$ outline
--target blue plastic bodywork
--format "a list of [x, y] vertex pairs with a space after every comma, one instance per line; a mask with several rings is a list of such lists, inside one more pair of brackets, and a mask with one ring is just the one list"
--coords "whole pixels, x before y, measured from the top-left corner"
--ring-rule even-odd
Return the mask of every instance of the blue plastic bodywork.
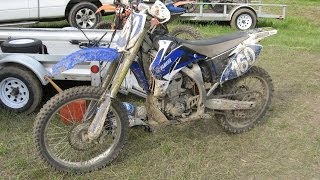
[[63, 58], [63, 59], [53, 66], [51, 75], [57, 75], [64, 71], [71, 69], [76, 65], [79, 64], [83, 62], [98, 61], [106, 61], [110, 62], [118, 59], [119, 54], [116, 49], [110, 48], [106, 48], [94, 47], [92, 48], [86, 48], [75, 52]]
[[192, 50], [187, 48], [183, 46], [180, 46], [169, 53], [168, 55], [164, 56], [164, 52], [165, 54], [167, 52], [163, 49], [160, 49], [157, 54], [152, 64], [151, 65], [151, 71], [154, 76], [158, 79], [160, 79], [174, 71], [178, 71], [188, 65], [198, 60], [206, 58], [206, 56], [197, 53]]

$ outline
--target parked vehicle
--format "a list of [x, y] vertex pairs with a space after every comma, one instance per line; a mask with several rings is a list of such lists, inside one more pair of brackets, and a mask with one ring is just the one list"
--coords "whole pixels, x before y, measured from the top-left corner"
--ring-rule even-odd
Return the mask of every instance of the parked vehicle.
[[160, 126], [187, 122], [204, 118], [213, 118], [219, 115], [223, 128], [227, 131], [233, 133], [241, 133], [249, 130], [261, 122], [263, 117], [271, 104], [273, 89], [271, 78], [265, 70], [253, 65], [261, 52], [262, 46], [257, 43], [261, 40], [278, 32], [273, 29], [257, 29], [247, 32], [239, 32], [211, 39], [188, 41], [164, 34], [159, 33], [156, 29], [160, 27], [170, 19], [170, 13], [163, 3], [157, 1], [150, 7], [144, 4], [139, 4], [139, 13], [133, 13], [128, 19], [117, 41], [117, 49], [95, 47], [81, 50], [70, 55], [54, 66], [53, 74], [72, 68], [76, 64], [87, 60], [94, 61], [107, 61], [111, 63], [101, 88], [93, 87], [76, 87], [61, 92], [46, 103], [37, 116], [34, 128], [36, 147], [43, 160], [56, 170], [71, 173], [82, 173], [100, 169], [113, 161], [123, 149], [128, 137], [129, 120], [127, 108], [117, 98], [120, 87], [130, 68], [136, 76], [140, 86], [147, 92], [146, 107], [147, 114], [138, 112], [134, 117], [142, 120], [153, 129]]
[[260, 18], [264, 18], [285, 19], [286, 15], [286, 4], [269, 3], [265, 3], [261, 0], [205, 0], [203, 1], [197, 1], [191, 9], [193, 10], [185, 13], [180, 16], [181, 19], [196, 21], [222, 21], [229, 22], [231, 27], [235, 29], [242, 30], [246, 30], [250, 29], [255, 28], [257, 23]]
[[26, 20], [30, 23], [34, 23], [39, 21], [61, 19], [66, 19], [71, 26], [81, 28], [94, 28], [100, 22], [101, 18], [101, 13], [95, 14], [95, 11], [103, 4], [109, 3], [113, 3], [113, 0], [13, 0], [9, 1], [0, 1], [0, 23], [7, 25], [10, 23], [25, 23]]

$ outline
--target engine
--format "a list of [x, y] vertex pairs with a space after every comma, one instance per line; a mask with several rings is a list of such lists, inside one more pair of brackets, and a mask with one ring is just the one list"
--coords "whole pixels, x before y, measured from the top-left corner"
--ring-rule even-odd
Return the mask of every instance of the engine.
[[191, 112], [192, 103], [191, 105], [190, 103], [190, 99], [192, 99], [193, 95], [193, 91], [195, 84], [192, 80], [185, 76], [182, 76], [182, 74], [178, 73], [172, 79], [166, 92], [166, 96], [161, 100], [161, 106], [167, 116], [172, 118], [179, 117], [184, 117], [188, 116]]

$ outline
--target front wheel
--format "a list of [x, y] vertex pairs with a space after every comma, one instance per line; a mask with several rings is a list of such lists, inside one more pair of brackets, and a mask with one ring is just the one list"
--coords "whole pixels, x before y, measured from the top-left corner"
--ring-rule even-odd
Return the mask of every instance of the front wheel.
[[97, 104], [98, 100], [102, 95], [102, 91], [94, 87], [84, 87], [77, 87], [66, 90], [56, 95], [47, 102], [40, 111], [36, 118], [34, 129], [35, 142], [37, 150], [43, 160], [56, 170], [71, 173], [81, 173], [88, 172], [100, 169], [112, 162], [118, 155], [122, 149], [127, 139], [129, 123], [128, 116], [122, 104], [115, 100], [112, 101], [111, 107], [103, 128], [102, 132], [96, 140], [89, 142], [84, 138], [88, 128], [98, 109]]
[[247, 73], [240, 77], [229, 81], [224, 84], [221, 90], [222, 94], [220, 97], [234, 100], [243, 101], [253, 101], [257, 104], [253, 109], [247, 110], [217, 111], [215, 112], [216, 116], [220, 121], [223, 128], [227, 131], [233, 133], [240, 133], [245, 132], [251, 129], [256, 125], [262, 122], [264, 116], [271, 105], [271, 101], [273, 94], [273, 86], [271, 78], [265, 70], [259, 67], [253, 66]]

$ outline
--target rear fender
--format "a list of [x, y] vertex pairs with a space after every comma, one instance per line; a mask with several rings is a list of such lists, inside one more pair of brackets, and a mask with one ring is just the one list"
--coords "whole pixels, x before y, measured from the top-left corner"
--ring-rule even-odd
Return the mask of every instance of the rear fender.
[[83, 62], [89, 62], [93, 61], [106, 62], [110, 62], [114, 61], [118, 59], [119, 54], [116, 49], [110, 48], [105, 48], [95, 47], [93, 48], [88, 48], [82, 49], [71, 54], [65, 57], [56, 64], [53, 66], [51, 75], [58, 75], [62, 72], [73, 68], [74, 66]]
[[26, 55], [18, 54], [11, 54], [13, 55], [9, 55], [0, 60], [0, 65], [6, 64], [7, 63], [11, 63], [18, 64], [29, 69], [30, 70], [36, 75], [42, 84], [43, 85], [49, 84], [47, 83], [49, 82], [45, 80], [45, 75], [46, 77], [49, 73], [41, 63], [35, 59]]

